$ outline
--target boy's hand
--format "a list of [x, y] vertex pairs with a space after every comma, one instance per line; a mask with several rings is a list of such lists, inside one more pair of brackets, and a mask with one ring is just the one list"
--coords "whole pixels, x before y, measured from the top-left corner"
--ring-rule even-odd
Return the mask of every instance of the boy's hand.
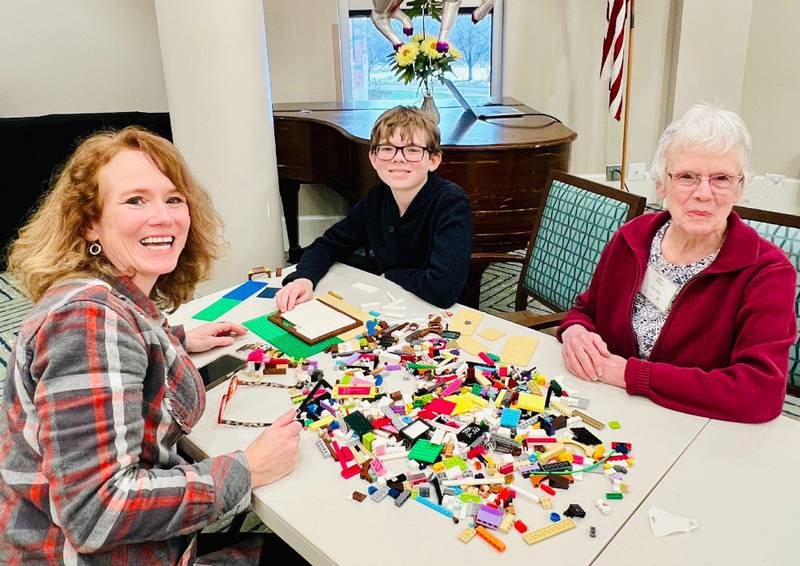
[[280, 290], [275, 297], [277, 307], [280, 313], [293, 309], [296, 305], [311, 299], [313, 295], [313, 283], [308, 278], [300, 278], [291, 282]]

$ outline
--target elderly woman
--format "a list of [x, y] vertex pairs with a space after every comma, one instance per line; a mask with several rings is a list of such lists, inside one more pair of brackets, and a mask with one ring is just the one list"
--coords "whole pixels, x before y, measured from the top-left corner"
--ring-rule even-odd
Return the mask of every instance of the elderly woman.
[[786, 386], [789, 349], [796, 336], [794, 302], [797, 273], [783, 252], [747, 226], [731, 208], [741, 198], [750, 158], [751, 139], [741, 119], [735, 113], [707, 104], [699, 104], [666, 128], [659, 141], [651, 170], [660, 196], [664, 199], [666, 211], [640, 216], [622, 227], [605, 248], [589, 286], [563, 320], [559, 332], [564, 363], [569, 371], [581, 378], [600, 381], [625, 388], [629, 394], [646, 396], [665, 407], [712, 418], [744, 422], [765, 422], [780, 414]]
[[252, 489], [288, 474], [296, 464], [300, 426], [288, 412], [246, 449], [189, 465], [177, 454], [176, 443], [199, 419], [205, 406], [204, 386], [187, 353], [233, 343], [230, 334], [245, 333], [243, 326], [221, 323], [206, 325], [184, 335], [182, 328], [170, 328], [156, 305], [174, 308], [191, 297], [197, 282], [205, 277], [216, 254], [220, 223], [207, 194], [198, 186], [173, 144], [135, 127], [118, 132], [96, 134], [79, 145], [40, 207], [11, 246], [8, 266], [37, 305], [24, 323], [11, 358], [0, 425], [0, 564], [192, 564], [196, 558], [196, 531], [248, 507]]

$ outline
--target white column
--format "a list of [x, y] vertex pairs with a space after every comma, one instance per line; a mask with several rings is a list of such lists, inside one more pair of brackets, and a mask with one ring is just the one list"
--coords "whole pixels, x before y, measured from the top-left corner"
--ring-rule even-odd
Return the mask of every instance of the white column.
[[243, 281], [249, 268], [259, 265], [284, 265], [281, 217], [282, 213], [279, 192], [263, 7], [262, 0], [155, 0], [166, 89], [174, 140], [195, 175], [210, 193], [215, 205], [225, 222], [225, 238], [231, 244], [222, 260], [215, 265], [211, 281], [202, 286], [201, 293], [214, 290]]

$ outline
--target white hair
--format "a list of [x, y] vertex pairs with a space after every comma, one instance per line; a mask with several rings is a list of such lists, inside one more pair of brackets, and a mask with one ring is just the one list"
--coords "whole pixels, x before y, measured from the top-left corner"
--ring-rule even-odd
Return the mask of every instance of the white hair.
[[660, 136], [652, 163], [651, 174], [656, 183], [663, 183], [666, 172], [666, 161], [668, 154], [677, 151], [699, 149], [715, 153], [723, 154], [733, 151], [739, 153], [741, 170], [747, 178], [750, 174], [751, 137], [742, 119], [735, 113], [719, 105], [703, 102], [691, 106], [682, 116], [671, 123]]

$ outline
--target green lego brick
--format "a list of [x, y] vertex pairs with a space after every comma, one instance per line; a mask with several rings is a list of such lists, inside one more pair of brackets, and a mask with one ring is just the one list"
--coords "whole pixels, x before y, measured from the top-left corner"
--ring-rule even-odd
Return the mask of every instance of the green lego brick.
[[434, 444], [427, 440], [423, 439], [418, 439], [414, 445], [408, 455], [408, 459], [426, 463], [433, 463], [439, 455], [444, 446], [440, 444]]
[[466, 462], [461, 458], [457, 456], [453, 456], [443, 460], [443, 465], [444, 463], [445, 468], [458, 467], [462, 470], [467, 470], [468, 466]]
[[377, 437], [373, 432], [368, 432], [362, 436], [362, 441], [367, 450], [372, 451], [372, 444]]
[[192, 318], [205, 321], [213, 321], [229, 311], [239, 304], [241, 303], [241, 301], [227, 298], [221, 298], [210, 305], [193, 316]]
[[482, 386], [478, 384], [473, 384], [471, 392], [476, 395], [480, 395], [483, 388]]
[[610, 421], [608, 424], [611, 429], [620, 429], [621, 427], [620, 423], [617, 421]]

